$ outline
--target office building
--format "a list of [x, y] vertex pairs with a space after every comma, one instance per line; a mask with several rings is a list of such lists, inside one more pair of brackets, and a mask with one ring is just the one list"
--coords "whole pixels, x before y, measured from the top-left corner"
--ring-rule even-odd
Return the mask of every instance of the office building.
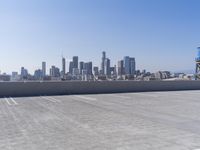
[[62, 75], [64, 76], [66, 73], [66, 61], [64, 57], [62, 57]]
[[78, 56], [74, 56], [73, 59], [73, 68], [78, 68]]
[[79, 69], [77, 68], [73, 68], [72, 75], [74, 76], [78, 76], [79, 74]]
[[129, 75], [130, 73], [130, 63], [129, 59], [130, 61], [129, 56], [125, 56], [124, 59], [124, 71], [125, 75]]
[[88, 75], [92, 75], [92, 62], [86, 62], [88, 63], [84, 63], [83, 68], [83, 70], [86, 70], [86, 74]]
[[118, 76], [122, 76], [124, 73], [124, 62], [125, 61], [122, 60], [118, 61], [118, 70], [117, 73], [118, 71]]
[[134, 75], [135, 73], [136, 68], [135, 65], [136, 67], [135, 62], [135, 58], [129, 57], [130, 56], [125, 56], [124, 59], [124, 71], [125, 75]]
[[135, 75], [136, 71], [136, 67], [135, 58], [130, 57], [129, 59], [130, 63], [129, 61], [130, 65], [130, 75]]
[[46, 75], [46, 62], [42, 62], [42, 76], [45, 77]]
[[110, 59], [106, 58], [105, 61], [104, 65], [105, 64], [104, 68], [104, 72], [106, 76], [110, 76], [111, 75], [110, 64]]
[[50, 70], [50, 76], [53, 77], [60, 77], [60, 69], [54, 66], [52, 66]]
[[101, 75], [105, 75], [105, 64], [106, 56], [106, 52], [104, 50], [102, 53], [102, 56], [101, 69], [100, 73], [101, 71]]
[[11, 80], [11, 76], [6, 74], [1, 74], [0, 77], [0, 81], [10, 81]]
[[74, 62], [70, 61], [69, 66], [69, 73], [72, 74], [73, 70], [73, 63]]
[[13, 81], [19, 81], [20, 79], [20, 75], [18, 75], [18, 72], [12, 72], [11, 79]]
[[80, 61], [82, 62], [79, 62], [79, 69], [81, 75], [82, 73], [84, 62]]
[[21, 67], [21, 78], [23, 79], [28, 77], [28, 70], [23, 67]]
[[99, 68], [95, 66], [94, 68], [93, 66], [94, 75], [97, 76], [99, 75]]
[[116, 66], [115, 64], [114, 67], [110, 67], [110, 69], [111, 75], [117, 76], [115, 75], [117, 75]]
[[39, 69], [37, 70], [35, 70], [34, 74], [34, 78], [38, 80], [42, 79], [43, 75], [43, 70]]

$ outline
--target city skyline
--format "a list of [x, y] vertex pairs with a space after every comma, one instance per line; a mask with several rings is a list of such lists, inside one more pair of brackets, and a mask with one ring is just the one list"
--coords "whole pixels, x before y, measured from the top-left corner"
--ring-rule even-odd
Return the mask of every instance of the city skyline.
[[[101, 71], [102, 67], [102, 62], [103, 62], [107, 60], [108, 58], [109, 60], [110, 66], [118, 66], [120, 61], [124, 61], [125, 57], [127, 57], [131, 59], [134, 59], [134, 64], [135, 62], [135, 57], [133, 58], [128, 55], [121, 56], [121, 58], [115, 62], [111, 59], [110, 60], [111, 56], [110, 55], [107, 59], [106, 55], [104, 61], [103, 60], [102, 55], [101, 57], [99, 53], [99, 60], [94, 61], [92, 60], [88, 60], [80, 59], [80, 56], [72, 56], [72, 58], [71, 59], [66, 57], [62, 54], [59, 59], [59, 64], [56, 65], [56, 63], [54, 64], [49, 64], [48, 61], [44, 60], [40, 61], [42, 62], [37, 62], [38, 65], [36, 66], [32, 66], [33, 68], [31, 69], [27, 67], [25, 66], [27, 65], [19, 65], [20, 67], [16, 70], [9, 70], [8, 72], [4, 72], [0, 67], [0, 74], [6, 74], [10, 75], [14, 72], [17, 72], [21, 74], [21, 68], [23, 68], [27, 69], [29, 74], [33, 76], [36, 70], [41, 70], [41, 72], [45, 75], [50, 75], [51, 69], [52, 65], [53, 66], [57, 67], [60, 71], [61, 75], [64, 68], [64, 74], [69, 73], [72, 73], [72, 71], [70, 72], [70, 62], [73, 62], [74, 57], [78, 57], [77, 63], [78, 63], [75, 68], [79, 67], [79, 63], [87, 62], [91, 62], [93, 63], [93, 67], [98, 67]], [[182, 71], [182, 73], [194, 73], [195, 71], [194, 69], [190, 69], [186, 70], [187, 69], [183, 70], [176, 70], [178, 71], [167, 70], [170, 71], [172, 73], [179, 73]], [[165, 71], [167, 71], [163, 69], [164, 70], [159, 70], [151, 71], [147, 68], [140, 68], [136, 66], [140, 66], [137, 62], [135, 65], [135, 70], [141, 70], [139, 71], [145, 70], [150, 72]], [[106, 53], [107, 56], [107, 52], [103, 51], [102, 53]], [[103, 63], [103, 71], [104, 69], [105, 63], [104, 65]], [[96, 64], [94, 63], [95, 61], [96, 63]], [[73, 65], [72, 68], [74, 68]]]
[[63, 53], [67, 61], [74, 56], [79, 56], [80, 60], [87, 61], [92, 60], [95, 66], [99, 66], [99, 55], [102, 51], [106, 51], [109, 56], [112, 65], [116, 64], [119, 59], [126, 54], [137, 58], [137, 68], [141, 69], [146, 69], [151, 72], [162, 70], [169, 70], [173, 72], [185, 70], [195, 70], [194, 59], [197, 54], [196, 47], [199, 47], [199, 42], [200, 22], [198, 18], [199, 11], [198, 7], [200, 2], [196, 0], [189, 1], [185, 0], [170, 0], [165, 2], [157, 0], [150, 1], [146, 0], [129, 0], [125, 1], [119, 0], [100, 1], [96, 0], [76, 1], [71, 0], [65, 1], [64, 0], [56, 1], [39, 0], [31, 1], [20, 0], [18, 1], [13, 0], [9, 1], [0, 1], [0, 15], [1, 19], [0, 30], [1, 35], [0, 38], [1, 43], [0, 48], [1, 53], [0, 66], [1, 73], [6, 72], [10, 74], [13, 70], [19, 72], [21, 65], [28, 69], [32, 73], [41, 66], [40, 62], [44, 61], [48, 62], [46, 68], [50, 68], [52, 64], [61, 68], [60, 58]]

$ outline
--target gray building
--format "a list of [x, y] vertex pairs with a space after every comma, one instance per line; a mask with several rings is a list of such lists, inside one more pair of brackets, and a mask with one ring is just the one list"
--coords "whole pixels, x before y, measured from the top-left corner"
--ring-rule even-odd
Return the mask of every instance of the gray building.
[[65, 75], [66, 73], [66, 61], [64, 57], [62, 57], [62, 75]]
[[42, 62], [42, 76], [45, 77], [46, 75], [46, 62]]
[[129, 61], [130, 65], [130, 74], [133, 75], [136, 73], [136, 67], [135, 58], [131, 58], [131, 56], [129, 59], [130, 63]]
[[35, 70], [34, 74], [34, 78], [38, 80], [41, 80], [43, 76], [43, 70], [39, 69], [37, 70]]
[[78, 56], [73, 56], [73, 68], [78, 68]]
[[130, 74], [130, 69], [129, 56], [125, 56], [124, 59], [124, 72], [126, 75]]
[[0, 74], [0, 81], [10, 81], [11, 80], [11, 76], [6, 74]]
[[83, 68], [83, 70], [85, 70], [87, 75], [92, 75], [92, 62], [86, 62], [88, 63], [84, 63]]
[[118, 76], [122, 76], [124, 73], [124, 62], [125, 61], [122, 60], [118, 61], [118, 70], [117, 73], [118, 71]]
[[84, 62], [80, 61], [82, 62], [79, 62], [79, 69], [81, 75], [82, 73]]
[[74, 62], [70, 61], [69, 66], [69, 73], [72, 74], [73, 70], [73, 63]]
[[134, 75], [135, 73], [136, 67], [134, 66], [136, 66], [135, 62], [135, 58], [129, 57], [130, 56], [125, 56], [124, 59], [124, 74], [127, 75]]
[[97, 76], [99, 75], [99, 68], [95, 66], [94, 68], [93, 66], [94, 75]]
[[79, 74], [79, 69], [77, 68], [73, 68], [72, 76], [73, 75], [74, 76], [78, 76]]
[[22, 79], [26, 79], [28, 76], [28, 70], [23, 67], [21, 67], [21, 77]]
[[53, 77], [60, 77], [60, 69], [54, 66], [52, 66], [50, 70], [50, 76]]
[[110, 64], [110, 59], [106, 58], [105, 61], [104, 65], [105, 64], [104, 68], [104, 72], [106, 76], [110, 76], [111, 75]]
[[104, 50], [102, 53], [102, 56], [101, 69], [100, 73], [101, 71], [101, 75], [105, 75], [105, 64], [106, 56], [106, 52]]

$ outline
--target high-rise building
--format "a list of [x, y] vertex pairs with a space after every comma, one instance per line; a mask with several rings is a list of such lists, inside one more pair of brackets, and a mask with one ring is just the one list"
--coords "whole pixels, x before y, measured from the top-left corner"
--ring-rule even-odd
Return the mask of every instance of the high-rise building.
[[102, 58], [101, 67], [101, 71], [100, 71], [102, 75], [105, 75], [105, 64], [106, 56], [106, 52], [104, 50], [102, 53]]
[[81, 75], [82, 73], [84, 62], [80, 61], [82, 62], [79, 62], [79, 69]]
[[54, 66], [52, 66], [50, 70], [50, 76], [53, 77], [60, 77], [60, 69]]
[[90, 75], [94, 74], [92, 72], [92, 62], [88, 62], [88, 74]]
[[130, 67], [130, 74], [133, 75], [136, 73], [136, 67], [135, 58], [130, 57], [129, 59], [130, 63], [129, 61], [130, 65], [129, 64]]
[[37, 70], [35, 70], [34, 75], [35, 79], [39, 80], [42, 79], [43, 75], [43, 70], [39, 69]]
[[104, 69], [104, 73], [106, 76], [110, 76], [111, 75], [110, 64], [110, 59], [106, 58], [105, 61], [104, 65], [105, 63]]
[[119, 61], [118, 62], [118, 76], [122, 76], [124, 73], [124, 62], [125, 61], [121, 60]]
[[21, 67], [21, 78], [27, 78], [28, 76], [28, 70], [23, 67]]
[[72, 76], [73, 75], [74, 76], [78, 76], [79, 74], [79, 69], [77, 68], [73, 68]]
[[117, 75], [116, 66], [115, 64], [114, 67], [110, 67], [110, 71], [112, 76], [116, 76]]
[[73, 68], [78, 68], [78, 56], [73, 56]]
[[129, 57], [130, 56], [125, 56], [124, 59], [124, 71], [125, 75], [134, 75], [135, 73], [136, 68], [135, 65], [136, 67], [135, 62], [135, 58]]
[[125, 75], [130, 75], [130, 60], [129, 56], [125, 56], [124, 59], [124, 71]]
[[18, 75], [18, 72], [12, 72], [11, 80], [14, 81], [20, 81], [20, 75]]
[[46, 76], [46, 62], [42, 62], [42, 75], [43, 77]]
[[94, 68], [93, 66], [94, 75], [97, 76], [99, 75], [99, 68], [95, 66]]
[[114, 67], [113, 75], [117, 75], [117, 66], [115, 64]]
[[64, 57], [62, 57], [62, 75], [65, 75], [66, 73], [66, 61]]
[[83, 68], [83, 70], [86, 70], [87, 74], [88, 75], [92, 75], [92, 62], [86, 62], [88, 63], [84, 63]]
[[73, 63], [74, 62], [70, 61], [69, 66], [69, 73], [72, 74], [73, 70]]

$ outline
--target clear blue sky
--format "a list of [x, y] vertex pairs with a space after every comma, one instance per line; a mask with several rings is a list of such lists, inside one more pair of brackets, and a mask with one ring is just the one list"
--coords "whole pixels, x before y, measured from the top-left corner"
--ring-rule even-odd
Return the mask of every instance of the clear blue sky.
[[177, 71], [182, 70], [193, 70], [195, 65], [194, 60], [197, 53], [196, 47], [200, 45], [200, 0], [0, 0], [0, 71], [10, 73], [13, 71], [19, 71], [21, 66], [28, 68], [31, 73], [36, 69], [41, 67], [41, 62], [46, 60], [48, 67], [55, 65], [61, 68], [61, 52], [68, 60], [74, 55], [78, 55], [81, 60], [87, 61], [92, 60], [95, 65], [100, 65], [102, 50], [106, 51], [113, 64], [126, 55], [136, 57], [137, 69], [147, 69], [148, 71], [165, 70]]

